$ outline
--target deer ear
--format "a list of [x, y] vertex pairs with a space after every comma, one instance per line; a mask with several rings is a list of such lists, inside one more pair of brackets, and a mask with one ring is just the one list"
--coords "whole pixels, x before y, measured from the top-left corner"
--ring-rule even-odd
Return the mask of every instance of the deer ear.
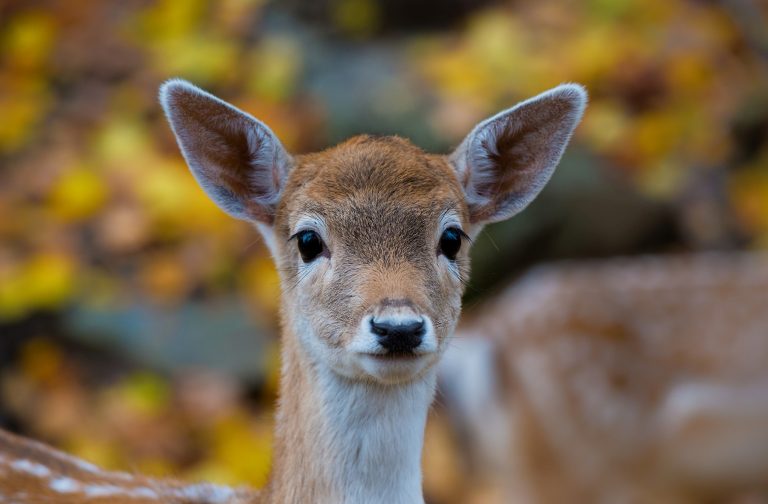
[[524, 209], [538, 194], [549, 180], [564, 151], [573, 131], [582, 117], [588, 95], [582, 86], [567, 83], [521, 103], [478, 124], [449, 158], [464, 188], [470, 212], [470, 218], [472, 223], [495, 222], [509, 218]]
[[183, 80], [175, 79], [163, 84], [160, 89], [160, 101], [186, 161], [196, 179], [207, 194], [220, 208], [233, 217], [268, 225], [272, 224], [276, 208], [291, 165], [291, 159], [277, 138], [266, 125], [244, 112]]

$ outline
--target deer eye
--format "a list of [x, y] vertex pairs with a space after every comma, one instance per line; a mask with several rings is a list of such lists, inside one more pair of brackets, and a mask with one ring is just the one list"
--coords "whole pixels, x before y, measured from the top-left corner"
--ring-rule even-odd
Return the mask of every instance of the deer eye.
[[311, 230], [305, 230], [296, 234], [296, 237], [298, 249], [303, 261], [307, 263], [312, 261], [323, 252], [323, 242], [317, 233]]
[[440, 238], [439, 245], [440, 252], [448, 259], [452, 261], [456, 259], [456, 257], [461, 247], [463, 232], [457, 228], [452, 227], [446, 229], [442, 234]]

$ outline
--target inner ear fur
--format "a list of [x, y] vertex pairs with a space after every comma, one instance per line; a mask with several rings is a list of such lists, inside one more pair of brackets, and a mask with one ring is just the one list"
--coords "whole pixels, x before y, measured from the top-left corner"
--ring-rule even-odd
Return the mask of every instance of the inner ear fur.
[[574, 84], [565, 84], [525, 101], [478, 124], [449, 158], [464, 188], [472, 223], [496, 222], [509, 218], [524, 209], [539, 193], [550, 179], [586, 106], [587, 94], [582, 86]]
[[183, 80], [175, 79], [164, 83], [160, 89], [160, 100], [187, 163], [199, 184], [217, 205], [233, 217], [269, 225], [273, 223], [275, 210], [291, 165], [291, 159], [273, 132], [264, 124], [248, 114]]

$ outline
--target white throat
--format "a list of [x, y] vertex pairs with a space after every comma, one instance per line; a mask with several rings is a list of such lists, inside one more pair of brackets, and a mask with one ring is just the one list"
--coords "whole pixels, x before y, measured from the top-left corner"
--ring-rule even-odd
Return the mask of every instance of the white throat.
[[344, 503], [397, 504], [423, 503], [421, 472], [421, 457], [428, 409], [434, 395], [435, 373], [431, 372], [419, 381], [403, 385], [389, 386], [352, 382], [330, 371], [321, 372], [319, 385], [325, 396], [323, 411], [329, 476], [340, 493], [336, 502]]
[[[398, 385], [387, 385], [351, 380], [318, 363], [292, 368], [293, 374], [283, 376], [286, 394], [281, 398], [276, 421], [276, 456], [273, 475], [272, 499], [278, 502], [314, 502], [320, 504], [423, 504], [421, 473], [421, 457], [428, 409], [434, 396], [436, 373], [434, 369], [415, 382]], [[289, 350], [285, 357], [289, 358], [297, 356]]]

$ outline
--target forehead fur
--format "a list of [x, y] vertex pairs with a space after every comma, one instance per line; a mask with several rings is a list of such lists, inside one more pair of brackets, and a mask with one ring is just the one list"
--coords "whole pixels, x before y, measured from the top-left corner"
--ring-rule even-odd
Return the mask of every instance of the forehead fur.
[[315, 212], [333, 220], [337, 213], [339, 217], [352, 211], [359, 217], [373, 211], [381, 217], [395, 213], [413, 216], [433, 216], [447, 209], [454, 209], [465, 223], [467, 212], [462, 189], [452, 169], [443, 157], [426, 153], [405, 139], [397, 137], [380, 137], [365, 135], [352, 138], [341, 144], [321, 152], [297, 157], [295, 166], [290, 175], [277, 215], [277, 227], [286, 228], [291, 225], [288, 221], [292, 213], [299, 211]]

